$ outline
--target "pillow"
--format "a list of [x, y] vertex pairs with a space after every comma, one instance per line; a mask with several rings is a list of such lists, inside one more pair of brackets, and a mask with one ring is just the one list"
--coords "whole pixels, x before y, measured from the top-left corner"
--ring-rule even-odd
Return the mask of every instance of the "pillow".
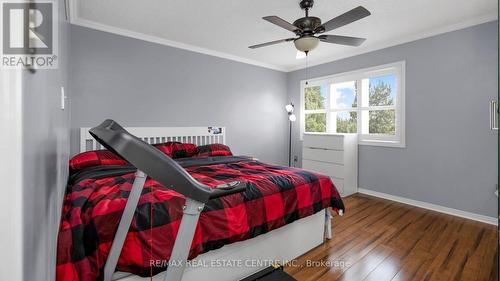
[[190, 143], [170, 142], [165, 142], [167, 143], [155, 144], [154, 146], [169, 156], [174, 159], [181, 158], [192, 157], [196, 155], [197, 153], [197, 148], [195, 144]]
[[111, 152], [107, 150], [96, 150], [94, 151], [89, 151], [81, 153], [77, 155], [70, 159], [69, 164], [70, 169], [74, 170], [78, 170], [83, 169], [89, 167], [101, 165], [124, 165], [128, 164], [128, 162]]
[[[103, 166], [112, 165], [125, 165], [129, 163], [110, 151], [106, 150], [95, 150], [81, 153], [73, 157], [69, 162], [70, 169], [74, 170], [78, 170], [94, 166], [105, 165]], [[171, 158], [181, 158], [194, 156], [198, 153], [196, 144], [175, 142], [166, 142], [168, 143], [155, 144], [154, 146]]]
[[231, 156], [233, 155], [229, 147], [225, 145], [221, 144], [210, 144], [208, 145], [198, 146], [197, 151], [198, 149], [198, 153], [197, 156], [200, 157], [222, 156]]

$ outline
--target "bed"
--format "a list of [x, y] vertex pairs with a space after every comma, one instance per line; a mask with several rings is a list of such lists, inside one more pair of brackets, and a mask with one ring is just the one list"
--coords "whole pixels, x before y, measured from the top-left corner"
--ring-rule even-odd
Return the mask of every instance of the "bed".
[[[245, 180], [252, 181], [250, 175], [280, 178], [280, 174], [299, 181], [314, 175], [321, 177], [318, 194], [321, 198], [311, 205], [306, 213], [283, 216], [281, 224], [260, 229], [250, 226], [231, 239], [222, 242], [213, 239], [208, 243], [193, 243], [190, 253], [190, 258], [194, 258], [192, 266], [185, 269], [182, 280], [239, 280], [277, 262], [282, 264], [303, 254], [322, 243], [329, 234], [330, 213], [327, 209], [332, 206], [339, 211], [343, 211], [343, 206], [338, 193], [328, 177], [324, 177], [301, 170], [263, 163], [249, 157], [214, 157], [219, 162], [209, 164], [188, 159], [178, 161], [194, 178], [208, 185], [215, 185], [222, 181], [227, 181], [235, 174], [246, 172]], [[226, 130], [222, 127], [192, 127], [173, 128], [126, 128], [130, 132], [148, 143], [153, 144], [176, 141], [203, 145], [217, 143], [226, 144]], [[102, 278], [98, 272], [82, 272], [75, 264], [69, 244], [73, 243], [78, 237], [66, 237], [62, 230], [71, 223], [74, 204], [78, 199], [66, 197], [58, 247], [58, 281], [67, 280], [91, 280]], [[133, 170], [123, 173], [123, 166], [120, 174], [113, 174], [94, 180], [88, 173], [68, 186], [67, 196], [75, 192], [83, 192], [90, 187], [103, 190], [106, 186], [103, 181], [130, 182], [134, 178]], [[147, 267], [137, 268], [126, 266], [135, 263], [120, 256], [119, 268], [129, 272], [116, 271], [113, 275], [113, 280], [146, 280], [150, 273], [156, 274], [153, 280], [164, 280], [165, 264], [154, 265], [156, 272], [146, 272]], [[89, 128], [81, 128], [81, 152], [103, 148], [88, 133]], [[95, 245], [82, 245], [83, 249], [95, 246], [105, 248], [103, 254], [84, 260], [98, 269], [102, 267], [103, 261], [110, 248], [109, 241]], [[122, 253], [125, 256], [134, 256], [130, 250], [134, 246], [145, 246], [140, 243], [127, 242]], [[207, 204], [201, 215], [199, 228], [206, 228], [208, 224], [203, 225], [204, 217], [213, 206]], [[114, 233], [121, 214], [119, 209], [115, 214], [110, 233]], [[180, 203], [174, 200], [168, 203], [182, 209]], [[173, 247], [165, 244], [165, 240], [158, 242], [164, 248]], [[132, 226], [136, 228], [139, 221], [137, 217]], [[93, 235], [80, 230], [81, 235]], [[195, 241], [201, 237], [198, 232], [195, 236]], [[61, 252], [71, 255], [65, 258]], [[236, 264], [240, 261], [245, 261], [245, 264]], [[120, 199], [126, 199], [127, 193]], [[300, 243], [294, 243], [289, 241], [300, 241]], [[239, 194], [230, 197], [238, 198]], [[295, 204], [289, 200], [288, 204]], [[252, 209], [245, 205], [247, 210]], [[268, 186], [278, 185], [274, 183]], [[75, 233], [73, 229], [69, 232]]]

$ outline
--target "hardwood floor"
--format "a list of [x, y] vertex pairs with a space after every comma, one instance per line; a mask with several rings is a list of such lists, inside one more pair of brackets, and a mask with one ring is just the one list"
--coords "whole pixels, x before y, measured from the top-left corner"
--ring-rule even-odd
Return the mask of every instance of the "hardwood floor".
[[356, 194], [345, 199], [346, 213], [343, 217], [335, 216], [333, 220], [333, 238], [302, 256], [293, 264], [284, 269], [299, 281], [368, 280], [380, 281], [391, 280], [498, 280], [498, 247], [497, 228], [494, 226], [370, 196]]

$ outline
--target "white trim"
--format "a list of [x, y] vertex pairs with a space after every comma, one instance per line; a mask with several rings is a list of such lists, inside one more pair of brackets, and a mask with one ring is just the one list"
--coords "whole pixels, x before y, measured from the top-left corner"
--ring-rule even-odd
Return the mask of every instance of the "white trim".
[[[371, 52], [384, 49], [411, 42], [431, 37], [450, 32], [459, 30], [497, 20], [498, 16], [496, 11], [493, 13], [457, 23], [421, 32], [395, 38], [390, 40], [384, 41], [370, 47], [353, 48], [341, 54], [332, 55], [332, 58], [323, 58], [317, 62], [310, 63], [309, 61], [308, 68], [315, 66], [329, 63]], [[291, 72], [304, 69], [306, 68], [301, 65], [287, 68], [287, 72]]]
[[338, 83], [355, 80], [359, 77], [360, 73], [369, 73], [369, 75], [378, 76], [382, 76], [386, 74], [392, 74], [391, 69], [398, 67], [405, 66], [405, 60], [393, 62], [380, 65], [370, 66], [365, 68], [359, 69], [343, 72], [317, 77], [306, 79], [300, 81], [301, 85], [305, 85], [305, 82], [308, 82], [308, 86], [317, 86], [322, 84], [317, 82], [323, 82], [323, 80], [327, 80], [332, 83]]
[[384, 140], [359, 140], [358, 143], [359, 145], [370, 146], [393, 147], [396, 148], [406, 148], [406, 144], [401, 142], [396, 141]]
[[283, 72], [287, 72], [287, 68], [249, 59], [238, 56], [217, 51], [192, 45], [165, 39], [155, 36], [145, 34], [102, 24], [91, 21], [79, 19], [75, 19], [70, 23], [72, 24], [89, 28], [102, 31], [120, 35], [132, 38], [154, 43], [190, 51], [207, 55], [244, 63]]
[[77, 15], [78, 7], [77, 0], [67, 0], [67, 5], [68, 3], [67, 9], [70, 10], [66, 13], [69, 15], [69, 22], [72, 23], [77, 20]]
[[[86, 20], [79, 18], [77, 0], [69, 0], [69, 7], [70, 23], [76, 25], [133, 38], [146, 41], [169, 46], [204, 54], [271, 69], [286, 72], [290, 72], [306, 68], [300, 65], [289, 67], [276, 65], [250, 59], [226, 53], [166, 39], [138, 32], [136, 32], [98, 23], [94, 21]], [[354, 48], [341, 54], [332, 54], [332, 58], [323, 58], [317, 62], [309, 63], [309, 67], [328, 63], [374, 51], [430, 37], [449, 32], [458, 30], [499, 19], [496, 10], [495, 13], [481, 16], [461, 22], [405, 36], [401, 36], [394, 39], [379, 43], [371, 47], [362, 48]]]
[[22, 112], [23, 98], [23, 77], [22, 70], [18, 69], [11, 70], [0, 70], [0, 130], [4, 137], [0, 138], [0, 151], [4, 160], [0, 162], [0, 176], [5, 183], [9, 184], [3, 188], [3, 193], [0, 199], [0, 204], [2, 210], [0, 213], [0, 222], [2, 226], [2, 231], [0, 231], [0, 247], [3, 251], [0, 254], [0, 275], [2, 280], [23, 280], [23, 266], [24, 250], [23, 241], [24, 237], [23, 220], [23, 146], [23, 116]]
[[406, 198], [366, 189], [362, 188], [358, 188], [358, 192], [364, 194], [376, 197], [398, 202], [422, 208], [442, 213], [464, 218], [485, 223], [493, 225], [498, 225], [498, 219], [494, 217], [491, 217], [464, 211], [430, 203], [425, 202]]
[[[305, 91], [304, 93], [305, 88], [302, 80], [300, 83], [300, 101], [299, 99], [300, 112], [298, 120], [299, 120], [299, 140], [302, 141], [303, 141], [303, 137], [305, 132], [305, 105], [304, 101]], [[328, 127], [327, 130], [328, 132]]]

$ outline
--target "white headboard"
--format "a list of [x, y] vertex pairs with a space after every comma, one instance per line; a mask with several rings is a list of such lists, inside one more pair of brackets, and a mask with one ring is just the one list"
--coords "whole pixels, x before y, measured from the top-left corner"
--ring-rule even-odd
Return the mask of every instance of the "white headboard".
[[[126, 127], [125, 129], [134, 135], [151, 144], [167, 142], [168, 141], [175, 141], [187, 143], [193, 143], [197, 145], [202, 145], [216, 143], [226, 144], [226, 132], [225, 127]], [[80, 152], [99, 149], [104, 149], [90, 134], [89, 131], [90, 128], [80, 128]]]

